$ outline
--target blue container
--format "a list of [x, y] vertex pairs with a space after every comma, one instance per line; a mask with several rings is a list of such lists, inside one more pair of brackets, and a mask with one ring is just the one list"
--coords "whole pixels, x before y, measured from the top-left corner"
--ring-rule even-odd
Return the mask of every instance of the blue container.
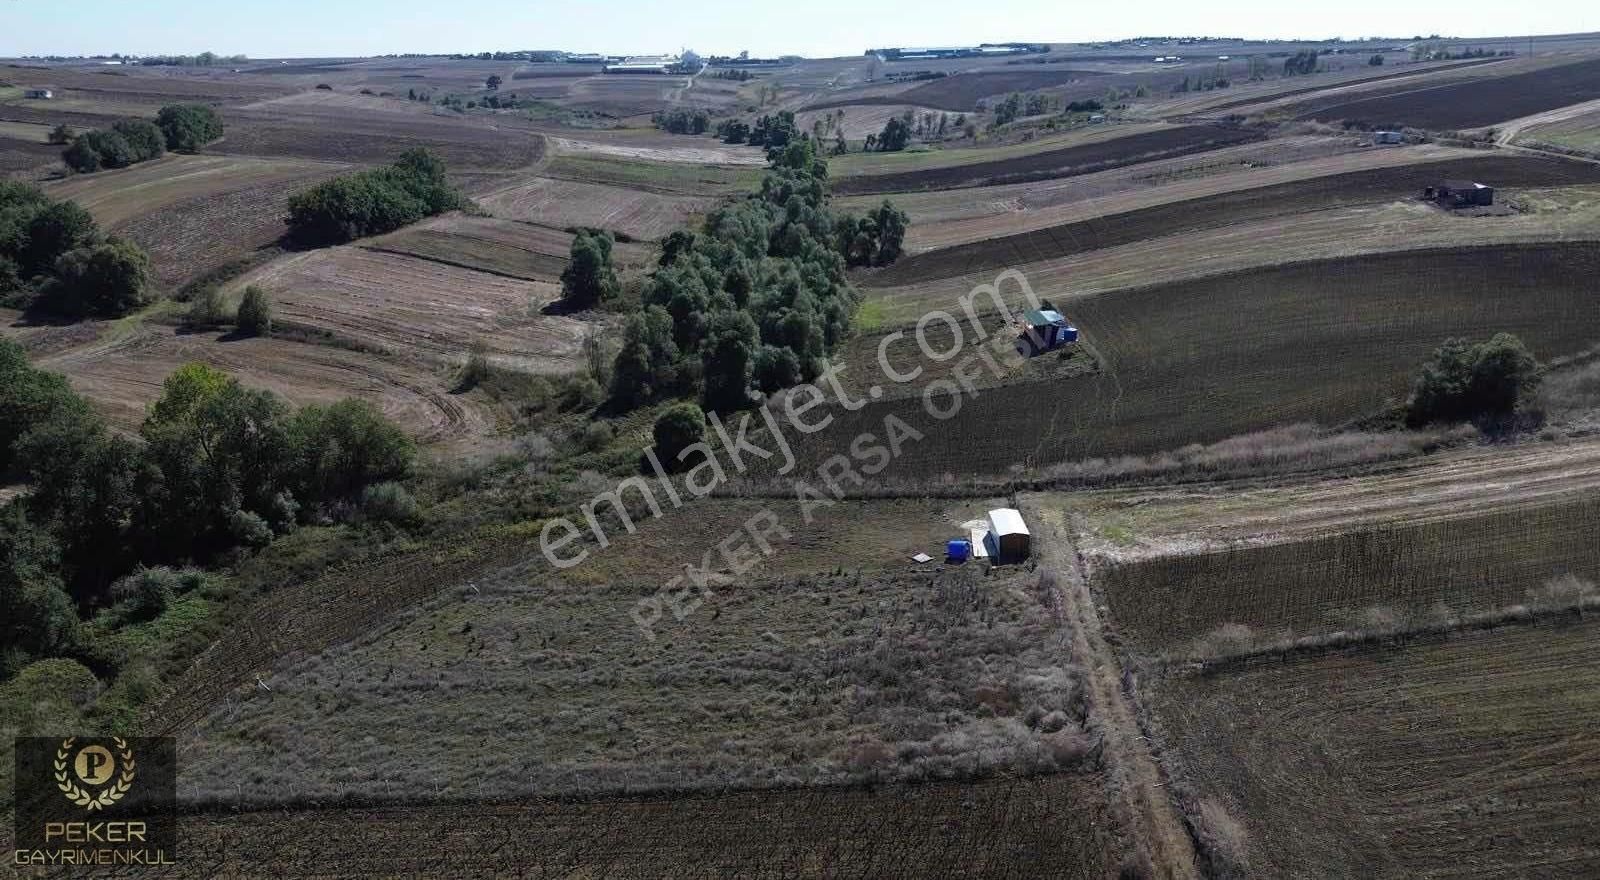
[[970, 541], [962, 539], [954, 539], [947, 542], [947, 556], [950, 561], [958, 563], [967, 561], [971, 554], [971, 545]]

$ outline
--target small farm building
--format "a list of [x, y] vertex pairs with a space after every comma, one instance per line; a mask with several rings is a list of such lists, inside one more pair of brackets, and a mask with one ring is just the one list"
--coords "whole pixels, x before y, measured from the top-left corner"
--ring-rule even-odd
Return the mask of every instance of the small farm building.
[[1404, 141], [1402, 133], [1398, 131], [1377, 131], [1373, 133], [1373, 143], [1380, 145], [1395, 145], [1402, 144]]
[[36, 89], [28, 89], [24, 91], [24, 98], [28, 99], [49, 100], [53, 98], [53, 94], [51, 90], [34, 88]]
[[1461, 180], [1447, 180], [1435, 187], [1431, 187], [1424, 194], [1440, 203], [1453, 207], [1478, 206], [1491, 206], [1494, 202], [1494, 188], [1476, 182]]
[[999, 563], [1019, 562], [1027, 558], [1031, 551], [1031, 535], [1019, 511], [1010, 507], [988, 511], [988, 531], [989, 553]]

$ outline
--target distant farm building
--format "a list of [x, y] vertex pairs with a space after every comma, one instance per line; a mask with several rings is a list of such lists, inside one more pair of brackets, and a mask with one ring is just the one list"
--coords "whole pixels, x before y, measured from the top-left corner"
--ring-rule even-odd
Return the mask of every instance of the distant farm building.
[[49, 100], [53, 98], [53, 92], [49, 89], [42, 89], [37, 88], [24, 90], [24, 99]]
[[1495, 189], [1480, 183], [1462, 180], [1447, 180], [1436, 186], [1427, 188], [1424, 192], [1424, 197], [1450, 207], [1493, 206]]
[[1377, 131], [1373, 133], [1373, 140], [1374, 144], [1382, 145], [1403, 144], [1404, 140], [1402, 133], [1397, 131]]
[[609, 64], [602, 71], [608, 74], [666, 74], [678, 72], [680, 68], [680, 59], [669, 56], [645, 56], [641, 57], [631, 57], [619, 63]]

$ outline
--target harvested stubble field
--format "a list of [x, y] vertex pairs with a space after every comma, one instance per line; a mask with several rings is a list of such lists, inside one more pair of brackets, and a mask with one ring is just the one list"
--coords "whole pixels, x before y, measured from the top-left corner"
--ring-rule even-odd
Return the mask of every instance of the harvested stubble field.
[[[657, 161], [597, 151], [555, 154], [541, 169], [541, 175], [583, 183], [601, 184], [660, 193], [699, 196], [725, 196], [759, 191], [762, 170], [747, 165], [691, 164], [685, 161]], [[571, 141], [558, 145], [565, 150]]]
[[1600, 337], [1600, 311], [1593, 307], [1593, 275], [1600, 270], [1600, 244], [1579, 242], [1406, 252], [1280, 266], [1166, 285], [1096, 294], [1061, 303], [1103, 368], [1098, 374], [1061, 381], [1014, 384], [965, 398], [958, 417], [940, 423], [927, 414], [919, 399], [879, 401], [838, 416], [828, 429], [801, 439], [797, 449], [807, 470], [844, 448], [861, 431], [881, 432], [883, 418], [892, 412], [933, 439], [909, 445], [888, 471], [890, 478], [934, 480], [1101, 456], [1143, 454], [1303, 421], [1335, 425], [1394, 404], [1402, 397], [1417, 367], [1447, 336], [1483, 336], [1485, 327], [1518, 334], [1544, 359], [1586, 350]]
[[[213, 198], [223, 194], [271, 184], [314, 180], [349, 168], [344, 164], [298, 160], [264, 159], [234, 156], [171, 154], [160, 159], [122, 169], [69, 177], [45, 187], [53, 198], [73, 200], [92, 213], [100, 225], [110, 228], [184, 201]], [[215, 216], [212, 221], [231, 222]], [[281, 215], [274, 218], [281, 224]]]
[[846, 177], [833, 183], [832, 190], [840, 195], [960, 188], [1023, 182], [1079, 175], [1127, 165], [1201, 152], [1261, 139], [1262, 135], [1256, 131], [1215, 126], [1176, 126], [1003, 160], [976, 162], [953, 166], [893, 174]]
[[[1077, 673], [1065, 665], [1067, 633], [1031, 573], [967, 567], [897, 574], [751, 578], [720, 587], [675, 628], [647, 639], [630, 615], [658, 584], [610, 584], [576, 589], [542, 579], [456, 587], [346, 645], [280, 665], [251, 693], [238, 693], [184, 736], [180, 799], [193, 804], [257, 806], [308, 800], [358, 803], [535, 797], [972, 778], [1079, 768], [1092, 743], [1079, 727], [1085, 709]], [[256, 768], [241, 780], [236, 767]]]
[[[1255, 544], [1307, 539], [1335, 532], [1387, 524], [1419, 524], [1497, 505], [1551, 503], [1600, 492], [1600, 437], [1510, 446], [1487, 444], [1433, 453], [1419, 460], [1373, 473], [1278, 485], [1230, 482], [1192, 485], [1181, 490], [1127, 489], [1051, 495], [1046, 503], [1065, 507], [1074, 516], [1076, 547], [1095, 564], [1114, 564], [1185, 552], [1194, 553]], [[1560, 372], [1546, 380], [1559, 382]]]
[[423, 442], [463, 440], [484, 435], [495, 428], [495, 415], [475, 400], [446, 393], [446, 377], [423, 368], [336, 347], [265, 338], [222, 339], [215, 333], [182, 333], [166, 327], [150, 326], [116, 335], [114, 341], [91, 344], [45, 356], [38, 362], [41, 367], [67, 375], [76, 390], [87, 396], [117, 429], [135, 430], [156, 398], [166, 377], [186, 363], [203, 362], [226, 371], [248, 386], [275, 391], [293, 404], [328, 403], [352, 396], [371, 401], [388, 417]]
[[1299, 540], [1194, 554], [1181, 554], [1110, 566], [1100, 574], [1100, 583], [1122, 635], [1141, 651], [1184, 653], [1193, 643], [1225, 624], [1239, 624], [1267, 637], [1316, 635], [1371, 627], [1369, 609], [1382, 608], [1399, 622], [1443, 608], [1456, 615], [1488, 611], [1526, 602], [1532, 593], [1567, 575], [1591, 582], [1600, 578], [1600, 501], [1592, 499], [1507, 508], [1496, 512], [1417, 523], [1406, 522]]
[[515, 278], [556, 283], [565, 267], [573, 235], [563, 231], [506, 220], [453, 214], [429, 220], [398, 231], [362, 241], [359, 247], [376, 252], [393, 253]]
[[903, 173], [1017, 158], [1168, 128], [1164, 123], [1121, 123], [1082, 127], [1061, 133], [1008, 142], [990, 140], [958, 141], [936, 148], [915, 148], [894, 152], [856, 152], [829, 158], [829, 176], [836, 180], [854, 176]]
[[[1517, 204], [1520, 212], [1488, 218], [1445, 211], [1418, 200], [1406, 199], [1334, 208], [1298, 215], [1248, 221], [1140, 241], [1028, 264], [1020, 268], [1040, 295], [1061, 304], [1080, 296], [1124, 288], [1177, 282], [1283, 263], [1286, 254], [1298, 261], [1334, 259], [1407, 250], [1600, 239], [1600, 187], [1500, 191], [1503, 201]], [[870, 309], [887, 322], [910, 322], [967, 294], [974, 285], [993, 279], [992, 271], [898, 287], [873, 289]]]
[[[891, 95], [872, 97], [843, 98], [807, 106], [805, 110], [820, 110], [857, 103], [883, 103], [910, 104], [957, 112], [972, 112], [979, 101], [987, 97], [1018, 91], [1023, 92], [1052, 88], [1105, 76], [1102, 71], [1047, 69], [1012, 69], [959, 73], [925, 82]], [[927, 66], [919, 63], [918, 69]]]
[[[548, 135], [553, 159], [570, 158], [593, 160], [635, 160], [642, 163], [650, 175], [670, 175], [711, 174], [720, 179], [727, 174], [749, 174], [758, 182], [761, 168], [765, 166], [765, 154], [762, 148], [743, 145], [727, 145], [712, 137], [694, 138], [670, 134], [654, 129], [585, 130], [580, 137], [565, 129], [566, 137]], [[620, 181], [600, 179], [595, 182], [632, 182], [640, 177], [640, 169], [618, 168], [600, 172], [625, 175]], [[680, 164], [696, 166], [718, 166], [714, 168], [702, 167], [693, 170], [653, 168], [660, 164]]]
[[1519, 155], [1487, 155], [1356, 171], [1225, 192], [1133, 210], [911, 255], [880, 271], [863, 276], [864, 283], [874, 287], [909, 285], [1047, 260], [1140, 241], [1256, 220], [1298, 215], [1340, 207], [1392, 200], [1420, 194], [1421, 188], [1446, 178], [1493, 180], [1498, 187], [1551, 187], [1600, 182], [1600, 167], [1579, 161]]
[[496, 217], [538, 224], [558, 229], [581, 227], [601, 227], [638, 239], [654, 240], [687, 225], [693, 216], [707, 212], [717, 204], [716, 198], [655, 193], [633, 188], [538, 177], [477, 198], [478, 204]]
[[328, 333], [347, 342], [401, 357], [419, 358], [440, 365], [461, 364], [473, 342], [483, 342], [492, 363], [524, 372], [564, 372], [577, 369], [582, 342], [590, 325], [568, 317], [542, 314], [541, 309], [560, 295], [557, 283], [518, 279], [393, 253], [379, 253], [354, 245], [315, 251], [288, 254], [233, 281], [228, 288], [235, 294], [251, 284], [262, 286], [273, 298], [276, 318], [288, 325]]
[[888, 877], [909, 875], [947, 878], [1047, 876], [1067, 880], [1099, 880], [1112, 875], [1128, 842], [1106, 802], [1101, 777], [1079, 773], [1060, 773], [1035, 778], [918, 785], [747, 792], [673, 797], [377, 808], [322, 809], [186, 816], [181, 821], [182, 849], [172, 877], [337, 875], [341, 877], [482, 876], [650, 878], [668, 876], [698, 880], [824, 876]]
[[[1157, 109], [1165, 115], [1184, 113], [1201, 113], [1214, 114], [1270, 102], [1274, 102], [1344, 87], [1360, 87], [1395, 80], [1436, 74], [1443, 71], [1492, 63], [1505, 63], [1505, 59], [1488, 58], [1457, 61], [1408, 63], [1399, 70], [1392, 70], [1393, 60], [1375, 71], [1370, 68], [1344, 72], [1316, 74], [1311, 85], [1297, 85], [1305, 79], [1301, 77], [1282, 77], [1258, 82], [1237, 83], [1227, 92], [1193, 93], [1158, 103]], [[1243, 93], [1245, 97], [1218, 98]]]
[[390, 162], [405, 150], [421, 146], [434, 150], [454, 169], [522, 169], [537, 163], [544, 153], [542, 137], [520, 129], [501, 129], [474, 119], [379, 113], [360, 114], [329, 109], [320, 113], [303, 113], [287, 118], [270, 111], [225, 110], [226, 136], [206, 149], [210, 152], [235, 155], [280, 156], [371, 164]]
[[[905, 247], [912, 253], [977, 242], [1130, 211], [1234, 191], [1357, 171], [1481, 156], [1465, 149], [1424, 145], [1375, 152], [1362, 146], [1359, 138], [1297, 135], [1219, 149], [1195, 155], [1146, 163], [1084, 175], [1038, 182], [942, 191], [894, 194], [892, 201], [910, 216]], [[883, 196], [838, 197], [835, 202], [840, 209], [862, 211], [876, 207]]]
[[1359, 651], [1252, 667], [1238, 673], [1168, 678], [1144, 689], [1166, 737], [1167, 759], [1199, 796], [1220, 799], [1245, 827], [1252, 876], [1349, 878], [1592, 877], [1600, 861], [1600, 814], [1593, 808], [1600, 785], [1599, 670], [1600, 628], [1591, 623], [1471, 632], [1386, 651]]
[[1459, 130], [1480, 128], [1600, 97], [1600, 60], [1590, 60], [1550, 68], [1447, 85], [1420, 88], [1342, 102], [1301, 112], [1300, 119], [1355, 120], [1378, 126], [1401, 124], [1428, 130]]

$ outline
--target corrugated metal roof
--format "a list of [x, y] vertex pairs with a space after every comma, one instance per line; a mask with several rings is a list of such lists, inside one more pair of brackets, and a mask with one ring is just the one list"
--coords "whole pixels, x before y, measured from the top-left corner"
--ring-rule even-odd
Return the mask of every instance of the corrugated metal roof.
[[997, 535], [1005, 535], [1016, 534], [1029, 535], [1030, 533], [1019, 511], [1008, 508], [1002, 508], [989, 511], [988, 516], [992, 532]]

